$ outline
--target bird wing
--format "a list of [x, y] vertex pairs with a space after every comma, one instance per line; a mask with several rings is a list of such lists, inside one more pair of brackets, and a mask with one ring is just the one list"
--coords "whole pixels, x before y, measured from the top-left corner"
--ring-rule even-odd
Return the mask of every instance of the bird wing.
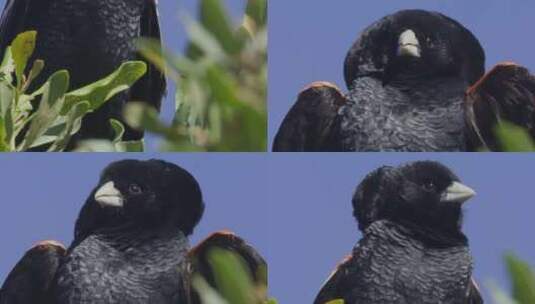
[[[227, 250], [237, 254], [245, 263], [255, 283], [260, 284], [267, 284], [266, 270], [267, 266], [265, 259], [250, 245], [246, 243], [243, 239], [230, 232], [225, 231], [221, 231], [213, 234], [191, 250], [189, 254], [192, 261], [193, 272], [202, 275], [212, 287], [216, 288], [215, 279], [211, 270], [208, 254], [212, 248], [219, 248]], [[201, 303], [195, 291], [194, 290], [192, 298], [193, 303]]]
[[351, 269], [349, 266], [354, 256], [349, 255], [340, 263], [327, 279], [321, 288], [319, 293], [314, 301], [314, 304], [324, 304], [330, 301], [338, 299], [343, 299], [345, 294], [350, 290], [344, 290], [344, 286], [350, 273]]
[[[147, 62], [147, 72], [141, 79], [134, 84], [130, 92], [130, 99], [128, 100], [146, 102], [160, 112], [161, 103], [166, 91], [166, 83], [165, 74], [154, 65], [148, 62], [145, 58], [138, 54], [138, 59]], [[161, 42], [161, 34], [159, 22], [159, 17], [157, 9], [157, 0], [149, 0], [141, 17], [141, 37], [155, 39]], [[124, 136], [124, 140], [137, 140], [143, 137], [143, 133], [127, 129], [127, 131]]]
[[472, 277], [470, 281], [470, 283], [467, 290], [467, 304], [482, 304], [484, 303], [478, 286], [473, 277]]
[[273, 146], [273, 151], [278, 152], [319, 151], [325, 151], [330, 149], [328, 142], [334, 121], [339, 109], [347, 100], [336, 85], [326, 82], [315, 82], [302, 91], [299, 95], [297, 100], [284, 119], [276, 135]]
[[[7, 0], [0, 21], [0, 54], [3, 56], [5, 50], [11, 43], [16, 36], [18, 34], [23, 30], [26, 22], [26, 18], [28, 15], [28, 11], [30, 7], [31, 0]], [[40, 3], [36, 5], [41, 5]]]
[[191, 277], [192, 274], [189, 260], [187, 260], [179, 265], [179, 271], [182, 275], [178, 284], [178, 289], [176, 292], [176, 298], [181, 299], [180, 303], [184, 302], [185, 303], [191, 303], [192, 292]]
[[510, 62], [506, 62], [497, 65], [472, 86], [468, 89], [465, 99], [465, 109], [468, 147], [471, 151], [483, 147], [493, 151], [500, 150], [500, 142], [495, 135], [495, 127], [500, 121], [505, 120], [527, 129], [531, 136], [535, 139], [535, 76], [531, 75], [526, 68]]
[[45, 241], [39, 243], [29, 250], [25, 254], [8, 275], [1, 289], [1, 293], [0, 304], [9, 304], [13, 303], [26, 304], [32, 304], [44, 302], [48, 295], [48, 291], [53, 280], [60, 263], [66, 252], [65, 247], [57, 242], [53, 241]]

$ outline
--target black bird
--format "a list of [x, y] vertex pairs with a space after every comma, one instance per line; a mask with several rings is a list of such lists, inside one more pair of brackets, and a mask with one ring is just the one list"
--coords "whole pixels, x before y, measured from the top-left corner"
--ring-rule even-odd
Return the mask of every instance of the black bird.
[[[134, 42], [137, 37], [147, 37], [161, 39], [156, 4], [156, 0], [7, 0], [0, 22], [0, 54], [3, 54], [6, 48], [19, 33], [29, 30], [38, 31], [36, 48], [31, 60], [42, 59], [46, 62], [42, 73], [35, 82], [34, 88], [38, 87], [54, 72], [61, 69], [67, 69], [70, 73], [71, 89], [76, 89], [105, 77], [119, 67], [123, 62], [131, 60], [144, 60], [137, 54]], [[149, 63], [147, 73], [129, 90], [118, 95], [94, 112], [84, 117], [81, 129], [72, 141], [89, 138], [110, 138], [114, 135], [108, 119], [114, 118], [124, 122], [122, 112], [125, 104], [130, 101], [144, 101], [159, 111], [166, 84], [164, 75]], [[125, 140], [137, 140], [143, 137], [143, 132], [129, 128], [126, 124]]]
[[461, 230], [462, 220], [462, 204], [476, 193], [462, 183], [449, 169], [438, 163], [426, 161], [412, 163], [398, 167], [382, 167], [369, 174], [358, 186], [353, 198], [354, 215], [364, 236], [354, 248], [352, 255], [343, 262], [329, 278], [320, 291], [314, 303], [322, 304], [335, 299], [344, 299], [347, 304], [372, 303], [482, 303], [482, 299], [472, 278], [472, 259], [469, 251], [468, 240]]
[[266, 265], [262, 257], [239, 237], [227, 232], [216, 233], [193, 249], [189, 247], [188, 237], [201, 218], [204, 210], [201, 189], [194, 177], [183, 169], [173, 164], [158, 160], [141, 161], [133, 160], [123, 160], [109, 165], [102, 173], [98, 184], [84, 204], [76, 222], [74, 239], [67, 251], [60, 243], [52, 241], [42, 242], [29, 250], [9, 274], [0, 291], [0, 304], [33, 304], [37, 303], [52, 304], [83, 303], [159, 303], [182, 304], [199, 303], [191, 284], [191, 278], [194, 271], [206, 277], [211, 284], [215, 284], [211, 279], [211, 271], [206, 266], [208, 262], [206, 253], [210, 248], [217, 247], [233, 251], [245, 260], [252, 275]]
[[316, 83], [301, 92], [297, 101], [284, 119], [275, 138], [273, 151], [473, 151], [483, 146], [497, 150], [501, 148], [489, 138], [501, 117], [529, 128], [535, 139], [535, 79], [523, 68], [516, 66], [513, 73], [503, 73], [498, 77], [483, 77], [485, 57], [484, 52], [477, 38], [460, 23], [440, 13], [417, 10], [403, 10], [383, 18], [366, 28], [348, 52], [344, 66], [344, 75], [349, 92], [344, 95], [333, 83]]
[[[111, 164], [103, 171], [98, 186], [93, 190], [83, 206], [76, 222], [74, 240], [65, 255], [54, 255], [56, 262], [45, 265], [32, 261], [20, 262], [32, 264], [38, 275], [53, 273], [42, 282], [37, 281], [26, 285], [20, 285], [12, 279], [12, 273], [18, 273], [19, 280], [26, 280], [35, 273], [14, 269], [2, 287], [3, 293], [12, 293], [14, 297], [37, 294], [47, 287], [45, 299], [54, 304], [80, 303], [189, 303], [189, 264], [187, 256], [189, 250], [188, 239], [204, 210], [201, 191], [197, 182], [188, 172], [176, 165], [156, 160], [145, 161], [125, 160]], [[2, 295], [1, 303], [11, 303]], [[21, 298], [18, 303], [26, 303]]]

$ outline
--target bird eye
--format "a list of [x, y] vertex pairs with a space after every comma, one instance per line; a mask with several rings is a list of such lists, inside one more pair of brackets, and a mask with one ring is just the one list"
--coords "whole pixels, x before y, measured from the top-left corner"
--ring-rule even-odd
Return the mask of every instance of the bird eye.
[[137, 184], [130, 184], [129, 187], [129, 192], [133, 194], [140, 194], [142, 191], [141, 187]]
[[436, 190], [435, 189], [436, 187], [434, 182], [431, 180], [425, 180], [423, 184], [423, 188], [428, 191]]

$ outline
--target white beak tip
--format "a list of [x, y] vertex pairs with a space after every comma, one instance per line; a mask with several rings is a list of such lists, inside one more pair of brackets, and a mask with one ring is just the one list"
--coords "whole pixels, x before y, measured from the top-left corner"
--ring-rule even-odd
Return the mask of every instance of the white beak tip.
[[444, 202], [454, 202], [463, 203], [471, 198], [476, 195], [476, 192], [471, 188], [459, 182], [453, 182], [444, 192], [441, 201]]
[[101, 186], [95, 193], [94, 198], [101, 206], [122, 207], [124, 202], [123, 197], [120, 191], [115, 188], [113, 180]]
[[398, 50], [397, 52], [398, 56], [404, 56], [421, 57], [421, 53], [419, 40], [417, 39], [416, 35], [413, 30], [408, 29], [403, 32], [399, 37], [398, 42]]

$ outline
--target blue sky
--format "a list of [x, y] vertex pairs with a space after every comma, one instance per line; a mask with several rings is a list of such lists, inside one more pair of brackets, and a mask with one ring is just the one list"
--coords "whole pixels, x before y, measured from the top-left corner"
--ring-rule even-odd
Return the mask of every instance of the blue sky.
[[492, 154], [372, 153], [302, 154], [272, 154], [269, 159], [269, 256], [270, 292], [278, 298], [281, 303], [311, 303], [325, 280], [341, 259], [351, 252], [352, 248], [361, 237], [352, 214], [351, 198], [356, 187], [367, 173], [383, 165], [395, 165], [414, 160], [438, 160], [454, 171], [464, 183], [476, 191], [477, 195], [465, 204], [464, 232], [468, 236], [475, 263], [475, 276], [483, 289], [486, 299], [490, 304], [487, 282], [492, 279], [507, 290], [509, 287], [501, 257], [506, 251], [511, 250], [535, 266], [535, 245], [532, 241], [535, 224], [532, 217], [535, 213], [533, 181], [535, 177], [535, 156], [528, 154]]
[[112, 161], [127, 158], [145, 159], [158, 158], [173, 162], [181, 166], [194, 175], [200, 184], [206, 205], [205, 214], [190, 240], [192, 244], [196, 244], [211, 233], [221, 229], [230, 229], [250, 242], [261, 254], [266, 255], [268, 250], [267, 237], [267, 181], [265, 156], [261, 154], [145, 154], [77, 154], [73, 153], [57, 154], [8, 154], [0, 155], [2, 197], [0, 205], [0, 240], [2, 244], [0, 264], [0, 284], [25, 251], [40, 240], [53, 239], [69, 245], [73, 237], [74, 225], [80, 209], [91, 191], [97, 184], [100, 171]]
[[282, 120], [295, 100], [298, 93], [310, 82], [324, 80], [333, 82], [346, 91], [345, 83], [343, 79], [343, 62], [349, 48], [364, 28], [384, 16], [401, 9], [419, 8], [439, 11], [457, 20], [474, 33], [485, 49], [487, 58], [487, 68], [501, 61], [513, 60], [535, 71], [535, 43], [529, 34], [535, 27], [535, 20], [532, 15], [535, 10], [535, 2], [527, 0], [511, 1], [490, 0], [454, 1], [428, 0], [404, 0], [400, 1], [378, 0], [344, 1], [302, 0], [300, 1], [271, 1], [269, 7], [269, 29], [270, 33], [269, 48], [269, 143], [271, 143]]

